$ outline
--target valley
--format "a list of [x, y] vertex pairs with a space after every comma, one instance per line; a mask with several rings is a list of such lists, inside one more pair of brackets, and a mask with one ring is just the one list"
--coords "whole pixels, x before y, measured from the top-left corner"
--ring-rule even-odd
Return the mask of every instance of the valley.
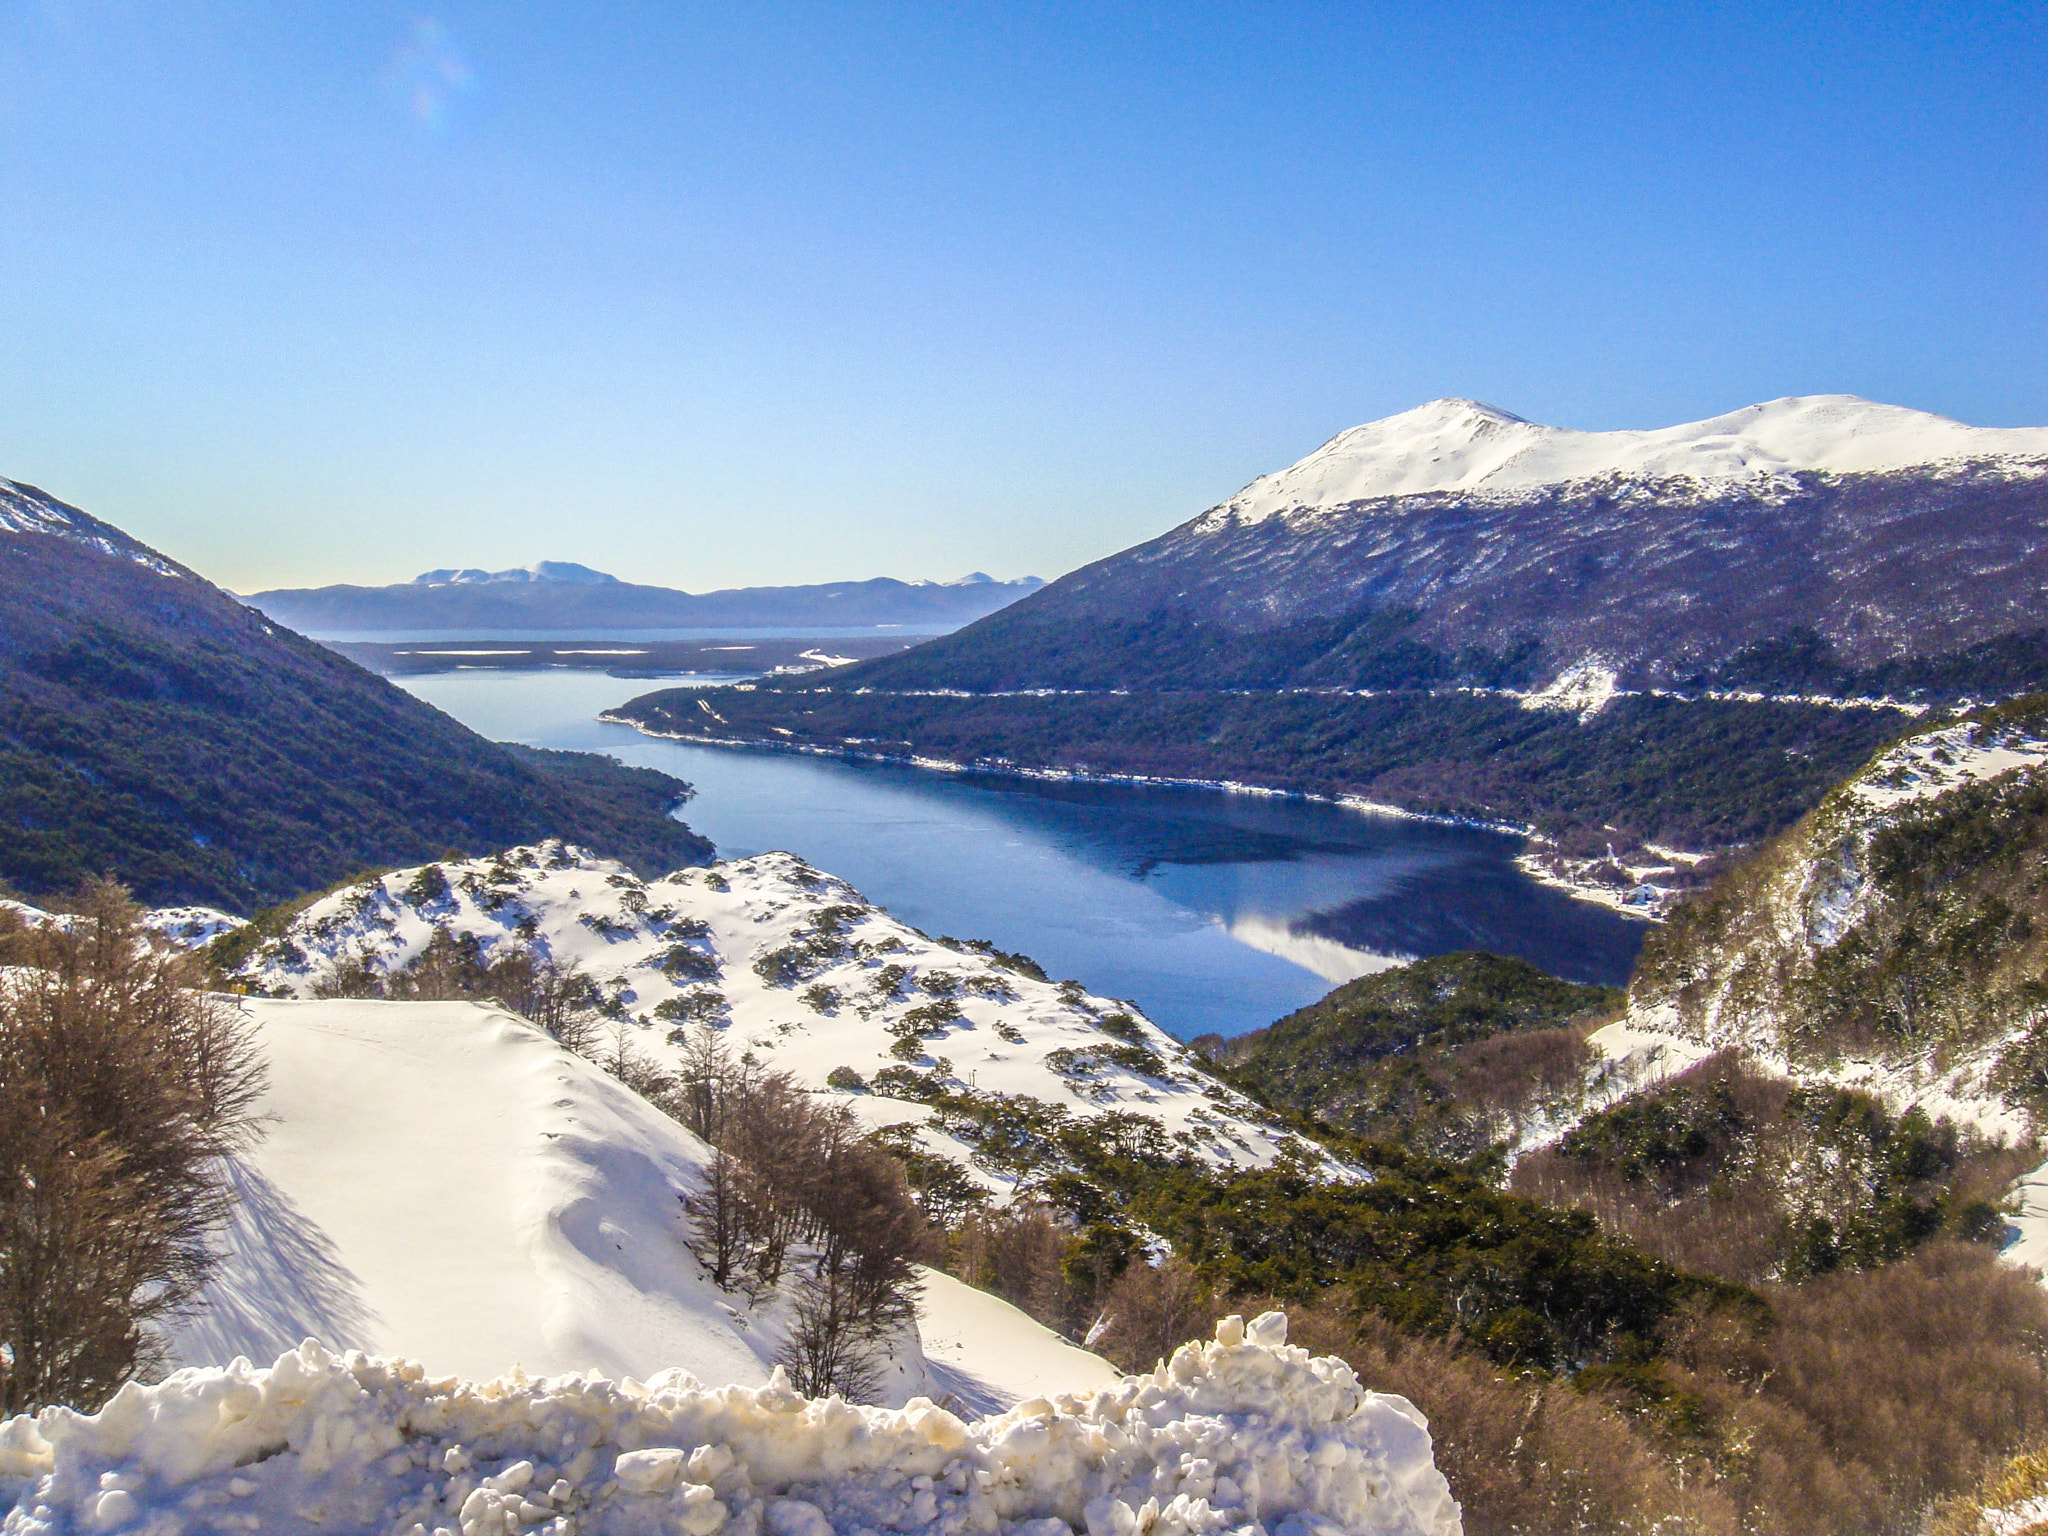
[[[2048, 1432], [2048, 1292], [2028, 1263], [2042, 1251], [2039, 791], [2048, 753], [2030, 613], [2011, 600], [2000, 629], [1894, 612], [1888, 639], [1842, 629], [1806, 588], [1807, 629], [1635, 642], [1594, 574], [1579, 585], [1614, 645], [1571, 656], [1575, 630], [1492, 634], [1420, 601], [1245, 625], [1242, 588], [1343, 564], [1320, 539], [1395, 458], [1393, 521], [1446, 549], [1445, 493], [1479, 521], [1511, 510], [1536, 542], [1598, 529], [1627, 467], [1567, 496], [1501, 469], [1609, 451], [1459, 404], [1362, 430], [1193, 525], [1188, 537], [1269, 541], [1181, 610], [1100, 594], [1094, 567], [952, 634], [421, 630], [311, 645], [87, 514], [14, 486], [0, 538], [17, 659], [2, 673], [43, 788], [22, 829], [88, 828], [113, 766], [141, 819], [125, 866], [157, 911], [48, 857], [0, 909], [0, 1075], [29, 1111], [0, 1123], [23, 1180], [0, 1208], [0, 1384], [25, 1408], [68, 1394], [102, 1411], [0, 1425], [0, 1478], [95, 1530], [243, 1506], [315, 1528], [749, 1536], [861, 1531], [1452, 1536], [1902, 1534]], [[1941, 434], [1905, 412], [1787, 401], [1677, 442], [1780, 456], [1648, 493], [1661, 581], [1683, 608], [1719, 601], [1683, 583], [1749, 536], [1706, 536], [1766, 507], [1824, 549], [1849, 508], [1900, 501], [1938, 544], [1971, 516], [1995, 565], [2035, 480], [2030, 438], [1939, 471], [1840, 460], [1826, 434], [1847, 419], [1877, 458]], [[240, 781], [195, 766], [266, 729], [293, 688], [328, 746]], [[179, 841], [182, 818], [297, 852], [258, 889], [198, 880], [212, 837]], [[421, 590], [605, 588], [607, 578], [559, 563], [516, 573], [430, 572]], [[368, 827], [382, 851], [323, 881], [291, 829]], [[195, 787], [171, 807], [106, 746], [147, 732], [151, 765], [182, 760]], [[135, 1284], [68, 1214], [103, 1209], [137, 1225]], [[1474, 484], [1409, 485], [1415, 440]], [[56, 647], [27, 622], [36, 581], [61, 595]], [[469, 778], [405, 788], [452, 756]], [[171, 1425], [138, 1450], [123, 1414]], [[1199, 559], [1170, 541], [1134, 566]], [[834, 1460], [834, 1435], [883, 1449]]]
[[1532, 828], [1570, 859], [1665, 848], [1720, 855], [1783, 831], [1873, 750], [1930, 709], [2017, 695], [2048, 682], [2048, 568], [2036, 532], [2048, 492], [2048, 431], [1983, 429], [1850, 396], [1790, 397], [1659, 431], [1576, 432], [1540, 425], [1471, 400], [1443, 399], [1358, 427], [1171, 530], [1070, 573], [1034, 595], [929, 645], [820, 678], [781, 678], [700, 697], [651, 692], [617, 712], [649, 729], [696, 739], [791, 743], [928, 761], [1239, 782]]
[[464, 673], [406, 679], [407, 686], [485, 736], [602, 753], [689, 779], [691, 822], [727, 855], [793, 848], [927, 931], [987, 937], [1116, 996], [1133, 997], [1177, 1036], [1241, 1032], [1319, 997], [1331, 984], [1417, 955], [1478, 947], [1519, 955], [1557, 974], [1615, 984], [1625, 978], [1647, 924], [1542, 885], [1516, 866], [1521, 838], [1296, 800], [1159, 786], [1071, 783], [667, 742], [598, 718], [634, 685], [585, 675]]

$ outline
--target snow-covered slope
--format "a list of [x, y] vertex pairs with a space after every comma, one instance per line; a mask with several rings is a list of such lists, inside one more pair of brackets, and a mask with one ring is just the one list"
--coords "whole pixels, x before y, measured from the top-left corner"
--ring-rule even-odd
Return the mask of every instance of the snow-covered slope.
[[1477, 401], [1445, 398], [1345, 431], [1296, 464], [1257, 480], [1209, 514], [1207, 521], [1253, 523], [1287, 510], [1330, 507], [1371, 499], [1451, 492], [1507, 492], [1612, 477], [1649, 481], [1753, 482], [1808, 473], [1860, 474], [1951, 462], [2014, 460], [2013, 469], [2048, 474], [2048, 428], [1984, 429], [1931, 414], [1841, 394], [1778, 399], [1698, 422], [1660, 429], [1589, 432], [1540, 425]]
[[102, 553], [131, 560], [165, 576], [183, 579], [191, 574], [115, 527], [58, 500], [36, 487], [0, 478], [0, 534], [38, 534], [86, 545]]
[[437, 932], [476, 936], [487, 958], [518, 945], [578, 965], [603, 987], [631, 1043], [658, 1060], [678, 1060], [676, 1034], [702, 1022], [812, 1089], [841, 1091], [871, 1126], [906, 1125], [925, 1150], [959, 1160], [999, 1197], [1044, 1171], [1003, 1160], [982, 1145], [972, 1106], [1027, 1100], [1074, 1119], [1118, 1115], [1125, 1134], [1147, 1127], [1220, 1166], [1266, 1165], [1287, 1151], [1323, 1162], [1325, 1156], [1270, 1126], [1252, 1104], [1202, 1071], [1188, 1052], [1129, 1005], [1090, 995], [1080, 985], [1038, 979], [995, 951], [929, 939], [789, 853], [771, 853], [641, 881], [620, 865], [556, 843], [485, 858], [387, 874], [314, 901], [256, 951], [240, 975], [264, 991], [311, 997], [352, 973], [388, 974], [416, 960]]
[[1651, 936], [1632, 984], [1625, 1024], [1594, 1038], [1625, 1071], [1651, 1080], [1715, 1050], [1734, 1047], [1769, 1069], [1807, 1081], [1837, 1083], [1873, 1092], [1899, 1110], [1912, 1103], [2001, 1137], [2026, 1139], [2047, 1103], [2039, 1070], [2048, 1038], [2048, 1009], [2037, 984], [2043, 960], [2041, 839], [2048, 800], [2048, 717], [2019, 705], [1915, 734], [1882, 751], [1792, 830]]
[[[271, 1359], [312, 1337], [328, 1348], [416, 1358], [432, 1372], [485, 1380], [512, 1370], [647, 1378], [678, 1367], [706, 1384], [765, 1384], [785, 1337], [787, 1306], [773, 1298], [759, 1307], [710, 1283], [686, 1246], [682, 1201], [698, 1188], [706, 1149], [673, 1120], [521, 1019], [473, 1003], [247, 1000], [269, 1071], [265, 1138], [230, 1167], [239, 1207], [218, 1243], [223, 1255], [199, 1306], [168, 1342], [171, 1363], [204, 1367], [236, 1358]], [[1051, 1390], [1090, 1390], [1114, 1379], [1115, 1371], [1008, 1305], [941, 1274], [926, 1273], [919, 1317], [936, 1339], [929, 1363], [915, 1336], [899, 1341], [888, 1400], [931, 1392], [988, 1412]]]
[[522, 1020], [475, 1004], [248, 1000], [270, 1075], [267, 1137], [232, 1170], [240, 1205], [203, 1308], [173, 1341], [174, 1360], [193, 1365], [272, 1358], [310, 1336], [333, 1348], [418, 1357], [433, 1371], [486, 1379], [511, 1368], [643, 1376], [683, 1365], [707, 1381], [765, 1382], [780, 1340], [740, 1326], [735, 1303], [704, 1280], [684, 1243], [680, 1201], [696, 1187], [705, 1149], [665, 1115]]
[[499, 1536], [530, 1529], [556, 1536], [812, 1536], [875, 1531], [984, 1536], [1222, 1536], [1458, 1536], [1459, 1512], [1433, 1462], [1427, 1427], [1405, 1400], [1364, 1391], [1347, 1365], [1285, 1345], [1285, 1317], [1268, 1313], [1249, 1326], [1226, 1318], [1213, 1344], [1186, 1346], [1157, 1371], [1087, 1392], [1032, 1399], [1006, 1415], [969, 1424], [922, 1399], [895, 1411], [805, 1400], [780, 1383], [706, 1391], [674, 1374], [644, 1383], [575, 1376], [469, 1385], [405, 1362], [302, 1348], [263, 1371], [248, 1366], [180, 1373], [158, 1387], [131, 1387], [91, 1418], [60, 1409], [0, 1425], [0, 1487], [13, 1504], [0, 1528], [13, 1536], [64, 1531], [292, 1531]]

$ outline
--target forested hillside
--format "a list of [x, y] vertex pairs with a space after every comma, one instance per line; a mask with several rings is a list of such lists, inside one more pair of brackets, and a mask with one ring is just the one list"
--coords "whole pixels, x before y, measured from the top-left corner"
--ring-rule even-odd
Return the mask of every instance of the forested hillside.
[[688, 787], [666, 775], [581, 755], [516, 751], [490, 742], [354, 663], [266, 620], [202, 579], [108, 526], [33, 489], [0, 483], [0, 827], [0, 877], [28, 894], [67, 890], [85, 875], [113, 872], [149, 903], [197, 902], [244, 912], [330, 884], [364, 869], [544, 836], [563, 835], [655, 871], [707, 856], [710, 846], [669, 815]]

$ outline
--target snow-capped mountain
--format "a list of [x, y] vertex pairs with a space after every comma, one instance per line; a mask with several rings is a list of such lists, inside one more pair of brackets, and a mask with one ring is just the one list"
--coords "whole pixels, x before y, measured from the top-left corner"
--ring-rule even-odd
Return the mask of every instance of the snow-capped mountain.
[[701, 1023], [813, 1090], [842, 1094], [866, 1123], [961, 1164], [999, 1200], [1056, 1170], [1043, 1156], [1013, 1157], [991, 1127], [1018, 1104], [1075, 1123], [1101, 1122], [1107, 1135], [1153, 1132], [1220, 1167], [1262, 1166], [1289, 1155], [1328, 1165], [1328, 1155], [1275, 1128], [1253, 1104], [1203, 1071], [1191, 1054], [1129, 1004], [1095, 996], [1076, 983], [1047, 980], [1031, 963], [984, 946], [931, 939], [789, 853], [770, 853], [643, 881], [619, 864], [551, 843], [371, 878], [313, 902], [253, 948], [238, 975], [264, 992], [308, 998], [332, 991], [350, 975], [387, 976], [417, 959], [437, 933], [476, 936], [486, 959], [516, 945], [577, 965], [600, 984], [629, 1043], [661, 1063], [679, 1062], [687, 1032]]
[[[2048, 428], [1988, 429], [1845, 395], [1774, 400], [1699, 422], [1655, 430], [1585, 432], [1540, 425], [1472, 400], [1441, 400], [1349, 430], [1172, 531], [1085, 568], [951, 642], [871, 665], [865, 685], [1013, 689], [1154, 685], [1195, 648], [1259, 686], [1394, 686], [1396, 673], [1440, 684], [1501, 683], [1539, 689], [1572, 668], [1597, 663], [1625, 686], [1768, 682], [1772, 692], [2002, 689], [2005, 673], [1972, 647], [2024, 645], [2022, 670], [2037, 669], [2048, 612]], [[1911, 662], [1914, 675], [1855, 681], [1852, 675]], [[1105, 628], [1120, 637], [1114, 665], [1103, 666]], [[1176, 626], [1208, 630], [1199, 643]]]
[[1864, 474], [1926, 466], [2003, 463], [2025, 473], [2048, 473], [2048, 428], [1984, 430], [1928, 413], [1843, 395], [1782, 398], [1709, 419], [1663, 429], [1590, 432], [1539, 425], [1479, 401], [1446, 398], [1346, 431], [1286, 470], [1262, 477], [1204, 517], [1205, 525], [1256, 522], [1278, 513], [1328, 508], [1387, 498], [1455, 492], [1500, 493], [1605, 479], [1794, 486], [1799, 476]]
[[618, 584], [618, 578], [574, 562], [543, 561], [527, 566], [489, 572], [479, 568], [445, 568], [428, 571], [416, 577], [410, 585], [417, 587], [464, 585], [559, 583], [574, 585]]

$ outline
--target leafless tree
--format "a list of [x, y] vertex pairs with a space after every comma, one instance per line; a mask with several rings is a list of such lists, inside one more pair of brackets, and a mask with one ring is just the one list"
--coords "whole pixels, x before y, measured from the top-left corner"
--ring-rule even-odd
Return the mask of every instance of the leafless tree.
[[799, 1280], [791, 1337], [780, 1358], [798, 1389], [812, 1395], [838, 1394], [855, 1399], [871, 1397], [881, 1380], [888, 1342], [914, 1318], [917, 1289], [914, 1265], [925, 1240], [922, 1223], [896, 1160], [859, 1139], [843, 1109], [822, 1125], [809, 1208], [810, 1255]]
[[88, 885], [64, 926], [7, 922], [0, 930], [0, 962], [11, 967], [0, 980], [0, 1365], [0, 1411], [13, 1412], [57, 1401], [93, 1408], [147, 1360], [153, 1330], [193, 1299], [213, 1260], [208, 1238], [232, 1204], [219, 1160], [254, 1136], [264, 1074], [250, 1027], [234, 1004], [198, 990], [189, 963], [155, 946], [123, 889], [104, 880]]

